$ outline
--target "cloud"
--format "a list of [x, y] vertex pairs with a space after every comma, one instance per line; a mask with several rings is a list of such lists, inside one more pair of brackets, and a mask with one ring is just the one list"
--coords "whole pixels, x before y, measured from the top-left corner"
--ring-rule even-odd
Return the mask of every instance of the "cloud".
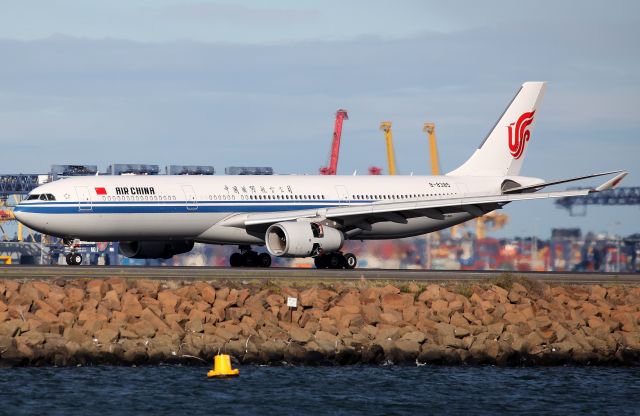
[[318, 19], [320, 14], [315, 10], [249, 7], [239, 4], [220, 4], [200, 2], [184, 3], [165, 6], [154, 10], [155, 14], [166, 18], [186, 20], [190, 21], [232, 24], [258, 24], [268, 26], [274, 26], [296, 24], [304, 24]]

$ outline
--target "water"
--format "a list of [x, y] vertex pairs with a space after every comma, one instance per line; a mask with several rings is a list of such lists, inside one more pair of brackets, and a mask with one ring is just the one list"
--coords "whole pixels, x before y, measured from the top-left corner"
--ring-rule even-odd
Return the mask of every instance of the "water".
[[210, 414], [289, 415], [358, 414], [363, 415], [454, 414], [492, 415], [499, 414], [535, 415], [548, 414], [640, 415], [640, 368], [555, 367], [549, 368], [445, 367], [270, 367], [242, 366], [240, 378], [221, 380], [207, 380], [205, 367], [158, 366], [159, 367], [105, 367], [0, 369], [0, 414], [116, 415], [121, 414]]

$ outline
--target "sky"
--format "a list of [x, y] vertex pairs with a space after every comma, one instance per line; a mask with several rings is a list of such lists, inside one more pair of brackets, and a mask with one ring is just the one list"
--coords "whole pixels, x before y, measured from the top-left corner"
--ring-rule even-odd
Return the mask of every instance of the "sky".
[[[630, 170], [625, 185], [638, 185], [640, 73], [640, 3], [632, 1], [595, 2], [423, 1], [239, 1], [235, 2], [158, 0], [66, 1], [0, 1], [0, 173], [46, 173], [52, 164], [97, 164], [103, 171], [110, 163], [198, 164], [215, 166], [218, 172], [232, 165], [271, 166], [279, 173], [313, 174], [327, 162], [336, 109], [346, 108], [350, 115], [344, 126], [339, 168], [340, 174], [366, 174], [369, 166], [386, 167], [384, 136], [378, 129], [380, 121], [392, 121], [397, 165], [400, 173], [429, 174], [428, 140], [422, 131], [423, 122], [435, 122], [442, 170], [452, 170], [472, 154], [523, 81], [548, 80], [547, 93], [538, 114], [522, 175], [556, 179], [615, 169]], [[510, 223], [498, 236], [531, 235], [548, 238], [552, 227], [569, 227], [625, 235], [640, 232], [639, 207], [589, 207], [585, 217], [572, 217], [548, 200], [507, 205]]]

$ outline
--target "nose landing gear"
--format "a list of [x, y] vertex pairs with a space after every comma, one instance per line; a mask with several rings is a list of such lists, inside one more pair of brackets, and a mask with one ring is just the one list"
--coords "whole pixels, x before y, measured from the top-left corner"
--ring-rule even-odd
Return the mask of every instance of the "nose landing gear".
[[72, 239], [63, 239], [63, 243], [67, 246], [70, 251], [65, 257], [66, 263], [71, 266], [76, 266], [82, 264], [83, 258], [81, 254], [76, 251], [80, 245], [80, 241], [76, 239], [70, 240]]
[[231, 267], [270, 267], [272, 262], [271, 256], [267, 253], [258, 253], [252, 250], [251, 250], [250, 246], [239, 246], [240, 252], [233, 253], [230, 257], [229, 262]]
[[326, 253], [319, 255], [315, 257], [314, 261], [316, 268], [321, 269], [325, 268], [332, 269], [354, 269], [357, 265], [357, 260], [356, 256], [351, 253], [344, 254], [340, 252], [335, 252], [331, 253]]
[[82, 262], [83, 258], [81, 254], [74, 252], [70, 252], [72, 253], [68, 253], [65, 257], [67, 265], [74, 266], [80, 265]]

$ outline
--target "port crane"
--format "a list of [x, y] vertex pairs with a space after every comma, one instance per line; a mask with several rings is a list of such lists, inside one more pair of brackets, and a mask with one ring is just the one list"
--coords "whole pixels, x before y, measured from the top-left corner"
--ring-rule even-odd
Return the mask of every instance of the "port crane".
[[428, 134], [429, 144], [431, 163], [431, 167], [432, 175], [440, 175], [440, 166], [435, 131], [435, 123], [429, 122], [425, 123], [422, 130]]
[[348, 121], [348, 116], [347, 111], [343, 109], [339, 109], [336, 113], [332, 144], [330, 154], [328, 166], [320, 168], [319, 172], [323, 175], [336, 175], [339, 156], [340, 147], [343, 122], [346, 118]]
[[389, 175], [396, 175], [396, 171], [395, 156], [393, 144], [392, 123], [389, 121], [385, 121], [380, 123], [380, 130], [384, 132], [386, 142], [387, 158], [389, 173]]

